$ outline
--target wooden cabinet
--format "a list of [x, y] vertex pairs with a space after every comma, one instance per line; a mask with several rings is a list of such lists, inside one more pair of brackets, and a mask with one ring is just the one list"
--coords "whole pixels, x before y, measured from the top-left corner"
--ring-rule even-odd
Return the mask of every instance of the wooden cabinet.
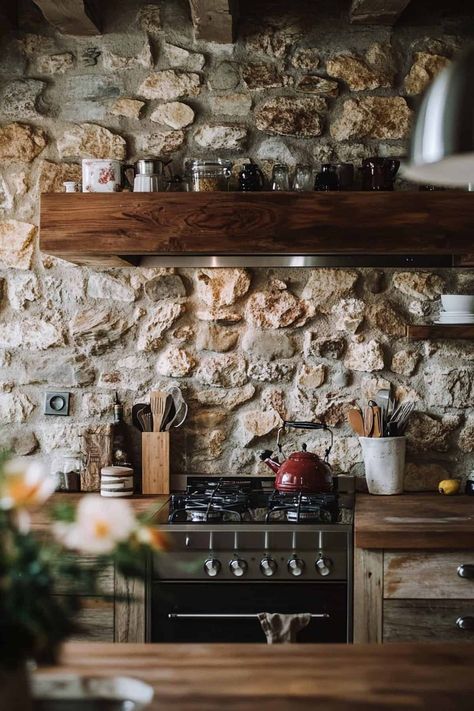
[[[356, 549], [355, 560], [354, 642], [445, 641], [474, 642], [474, 578], [459, 575], [459, 566], [466, 566], [468, 574], [474, 573], [474, 552], [469, 550], [437, 551], [404, 550], [399, 551]], [[466, 629], [462, 629], [458, 623], [459, 618], [464, 618]]]

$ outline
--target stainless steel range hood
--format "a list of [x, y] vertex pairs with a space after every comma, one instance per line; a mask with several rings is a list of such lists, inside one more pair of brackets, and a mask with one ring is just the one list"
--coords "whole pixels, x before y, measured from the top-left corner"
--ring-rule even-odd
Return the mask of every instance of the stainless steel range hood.
[[405, 255], [389, 254], [365, 255], [359, 254], [351, 255], [331, 254], [315, 255], [269, 254], [207, 255], [203, 254], [195, 255], [187, 253], [172, 255], [156, 255], [144, 256], [140, 262], [140, 267], [175, 267], [182, 268], [211, 267], [257, 267], [266, 268], [270, 267], [303, 268], [333, 267], [346, 268], [354, 267], [399, 268], [442, 268], [457, 266], [457, 258], [451, 255]]

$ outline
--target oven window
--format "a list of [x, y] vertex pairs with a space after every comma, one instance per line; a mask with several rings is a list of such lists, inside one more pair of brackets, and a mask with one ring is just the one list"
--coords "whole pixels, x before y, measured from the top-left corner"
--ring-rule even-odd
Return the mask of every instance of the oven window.
[[347, 641], [347, 585], [340, 583], [274, 583], [270, 585], [263, 583], [178, 583], [156, 582], [152, 588], [151, 627], [152, 642], [189, 643], [231, 643], [264, 643], [266, 639], [256, 615], [260, 612], [301, 613], [307, 612], [325, 617], [314, 617], [306, 628], [299, 633], [298, 641], [304, 643], [342, 643]]

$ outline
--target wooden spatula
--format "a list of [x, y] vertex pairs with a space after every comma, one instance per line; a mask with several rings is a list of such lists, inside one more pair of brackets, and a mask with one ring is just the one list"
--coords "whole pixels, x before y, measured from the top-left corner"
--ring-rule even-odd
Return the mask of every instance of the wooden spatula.
[[364, 436], [365, 432], [364, 425], [364, 421], [360, 409], [356, 408], [350, 408], [347, 412], [347, 419], [353, 431], [360, 436]]

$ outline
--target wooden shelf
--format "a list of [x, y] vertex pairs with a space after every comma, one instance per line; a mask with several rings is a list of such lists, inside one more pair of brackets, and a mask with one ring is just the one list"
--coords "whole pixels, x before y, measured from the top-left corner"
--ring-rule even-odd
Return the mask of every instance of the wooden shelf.
[[474, 198], [471, 194], [457, 191], [427, 192], [375, 192], [299, 193], [175, 193], [43, 194], [41, 200], [40, 247], [44, 252], [78, 263], [98, 263], [106, 265], [136, 261], [136, 257], [147, 255], [242, 255], [246, 254], [275, 255], [467, 255], [473, 252]]
[[407, 337], [409, 340], [460, 339], [474, 339], [474, 325], [467, 324], [463, 325], [428, 324], [430, 325], [407, 325]]

